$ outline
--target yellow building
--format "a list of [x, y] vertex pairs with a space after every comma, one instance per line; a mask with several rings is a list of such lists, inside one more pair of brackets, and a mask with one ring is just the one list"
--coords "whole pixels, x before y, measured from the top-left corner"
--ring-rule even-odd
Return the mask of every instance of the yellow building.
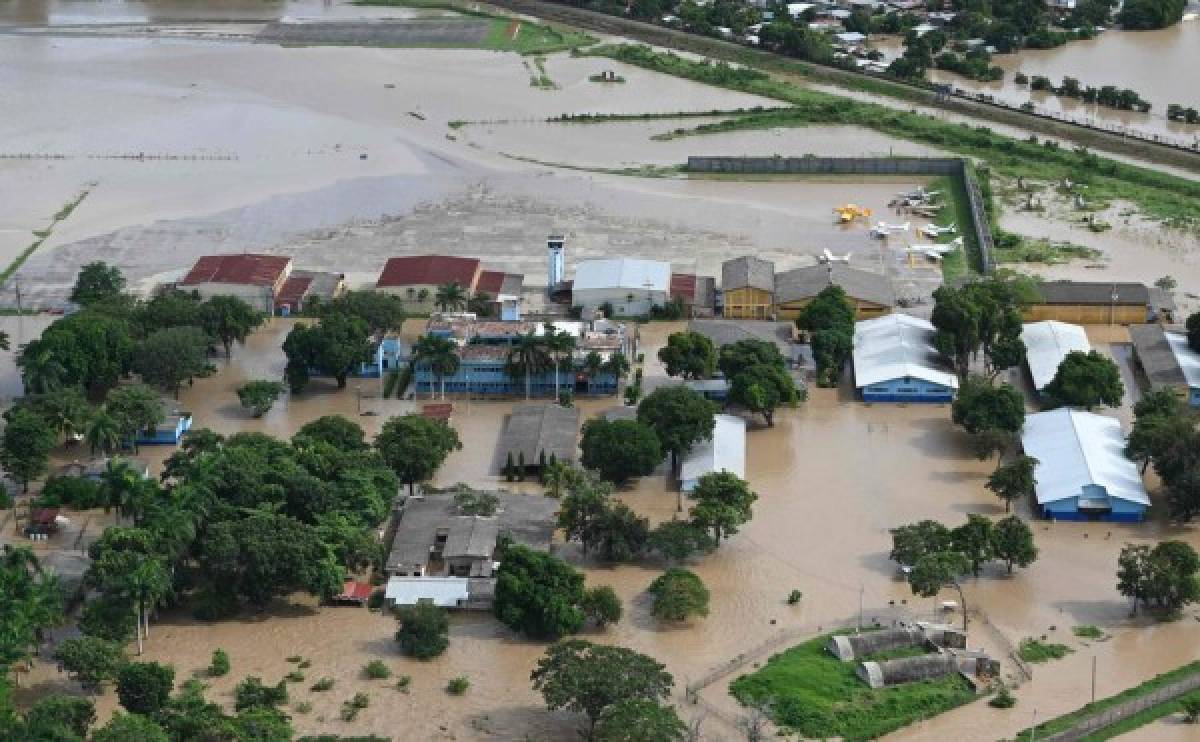
[[1032, 303], [1022, 311], [1026, 322], [1051, 320], [1080, 324], [1112, 324], [1129, 325], [1161, 320], [1170, 321], [1174, 307], [1167, 294], [1136, 283], [1055, 281], [1038, 285], [1041, 301]]
[[774, 296], [774, 263], [751, 256], [745, 256], [726, 261], [722, 265], [722, 283], [724, 303], [724, 317], [734, 319], [768, 319], [773, 312]]
[[857, 320], [873, 319], [890, 313], [897, 301], [890, 281], [884, 274], [852, 268], [846, 265], [833, 263], [796, 269], [775, 275], [774, 284], [774, 313], [781, 319], [795, 320], [807, 305], [823, 290], [832, 285], [841, 286], [854, 307]]

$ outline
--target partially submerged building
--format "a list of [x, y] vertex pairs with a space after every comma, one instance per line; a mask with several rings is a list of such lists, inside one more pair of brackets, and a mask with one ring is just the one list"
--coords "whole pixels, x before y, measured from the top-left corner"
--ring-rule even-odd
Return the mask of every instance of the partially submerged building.
[[935, 329], [929, 321], [903, 314], [891, 314], [875, 319], [859, 321], [855, 327], [853, 357], [855, 384], [865, 402], [903, 402], [944, 403], [952, 400], [958, 388], [958, 380], [934, 346]]
[[1026, 323], [1022, 328], [1021, 338], [1026, 348], [1026, 363], [1035, 389], [1040, 393], [1055, 377], [1059, 367], [1068, 353], [1076, 351], [1088, 353], [1091, 349], [1084, 327], [1055, 320], [1045, 320], [1038, 322]]
[[1191, 407], [1200, 407], [1200, 355], [1190, 348], [1183, 327], [1152, 325], [1130, 325], [1129, 332], [1133, 345], [1135, 362], [1144, 372], [1152, 389], [1157, 390], [1168, 389], [1187, 401]]
[[1112, 324], [1131, 325], [1159, 321], [1169, 321], [1174, 311], [1174, 305], [1168, 293], [1136, 283], [1058, 281], [1038, 283], [1038, 298], [1023, 308], [1024, 318], [1028, 321], [1054, 320], [1083, 324]]
[[692, 274], [672, 273], [670, 281], [669, 301], [679, 301], [684, 307], [685, 317], [712, 317], [714, 313], [716, 288], [714, 278]]
[[152, 429], [140, 431], [135, 438], [135, 445], [152, 445], [156, 444], [173, 445], [178, 444], [184, 434], [192, 428], [193, 418], [190, 412], [176, 411], [164, 417], [166, 418]]
[[850, 661], [900, 649], [924, 647], [933, 652], [940, 648], [956, 648], [961, 649], [966, 647], [966, 633], [945, 625], [919, 622], [886, 629], [875, 630], [852, 634], [836, 634], [830, 637], [825, 649], [841, 661]]
[[870, 687], [875, 689], [908, 683], [939, 678], [958, 673], [962, 675], [978, 688], [980, 684], [978, 679], [994, 678], [1000, 671], [999, 663], [980, 650], [948, 650], [940, 652], [881, 661], [868, 661], [860, 663], [856, 670], [858, 677]]
[[293, 269], [276, 296], [274, 310], [278, 314], [284, 317], [302, 313], [318, 303], [329, 303], [344, 294], [346, 289], [344, 274]]
[[822, 291], [831, 286], [841, 287], [855, 310], [856, 318], [860, 320], [875, 318], [890, 313], [896, 305], [896, 296], [890, 278], [880, 273], [855, 268], [839, 263], [826, 264], [800, 268], [776, 274], [774, 280], [774, 305], [777, 316], [783, 319], [795, 320], [803, 309]]
[[1069, 408], [1027, 415], [1022, 435], [1024, 453], [1038, 460], [1035, 470], [1035, 491], [1037, 508], [1044, 517], [1060, 520], [1098, 520], [1134, 522], [1143, 520], [1151, 503], [1136, 464], [1125, 456], [1125, 439], [1118, 419]]
[[203, 299], [219, 296], [235, 296], [264, 314], [274, 314], [276, 301], [292, 271], [292, 260], [288, 256], [243, 253], [204, 256], [199, 259], [178, 285], [178, 289], [196, 293]]
[[556, 461], [569, 464], [576, 461], [580, 414], [578, 408], [549, 403], [528, 403], [516, 406], [508, 418], [499, 441], [497, 469], [511, 456], [513, 463], [519, 465], [522, 461], [527, 469], [537, 469], [543, 461]]
[[682, 492], [689, 493], [694, 491], [700, 478], [708, 474], [720, 472], [729, 472], [740, 478], [745, 479], [746, 423], [742, 418], [732, 415], [716, 414], [712, 438], [708, 440], [702, 440], [694, 444], [682, 462], [680, 476]]
[[668, 262], [625, 257], [581, 261], [578, 265], [572, 285], [572, 306], [581, 308], [583, 316], [590, 316], [599, 308], [610, 305], [614, 316], [636, 317], [649, 315], [652, 308], [664, 306], [667, 302], [671, 284], [671, 268]]
[[416, 312], [433, 312], [437, 289], [442, 285], [459, 284], [469, 298], [474, 295], [482, 270], [480, 261], [476, 258], [436, 255], [392, 257], [385, 264], [376, 283], [376, 289], [399, 297], [405, 302], [405, 306]]
[[751, 256], [743, 256], [722, 262], [722, 294], [723, 316], [732, 319], [767, 319], [771, 317], [774, 303], [774, 263]]

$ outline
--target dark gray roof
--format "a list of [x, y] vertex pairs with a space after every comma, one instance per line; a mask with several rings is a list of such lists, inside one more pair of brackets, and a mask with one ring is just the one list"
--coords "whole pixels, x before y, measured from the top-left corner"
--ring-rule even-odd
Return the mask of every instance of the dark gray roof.
[[756, 288], [770, 292], [774, 290], [774, 263], [752, 256], [744, 256], [723, 262], [722, 267], [722, 290], [727, 291], [748, 287]]
[[[1130, 305], [1149, 306], [1151, 302], [1150, 290], [1143, 284], [1137, 283], [1055, 281], [1038, 284], [1038, 289], [1044, 304], [1119, 305]], [[1113, 300], [1114, 292], [1117, 298]]]
[[710, 276], [697, 276], [696, 280], [695, 295], [693, 303], [694, 307], [712, 309], [715, 304], [716, 282], [715, 278]]
[[1167, 340], [1164, 327], [1157, 324], [1129, 325], [1129, 332], [1138, 360], [1146, 375], [1153, 389], [1187, 387], [1187, 382], [1179, 361]]
[[576, 458], [577, 436], [579, 425], [579, 409], [568, 408], [552, 403], [532, 403], [515, 407], [500, 438], [499, 459], [502, 463], [511, 451], [515, 463], [519, 458], [518, 454], [523, 453], [526, 466], [537, 466], [543, 451], [548, 459], [553, 455], [558, 461], [566, 463], [574, 462]]
[[850, 267], [842, 264], [829, 264], [794, 269], [775, 276], [775, 302], [779, 304], [811, 298], [830, 285], [840, 286], [850, 298], [890, 307], [895, 305], [896, 297], [890, 280], [882, 274]]
[[706, 336], [718, 347], [747, 339], [757, 339], [775, 342], [784, 358], [790, 358], [792, 353], [791, 338], [794, 324], [790, 322], [779, 322], [759, 320], [694, 320], [689, 323], [689, 330]]
[[450, 524], [447, 538], [443, 548], [443, 556], [447, 558], [466, 557], [490, 558], [495, 548], [499, 531], [498, 519], [494, 517], [465, 516], [455, 518]]

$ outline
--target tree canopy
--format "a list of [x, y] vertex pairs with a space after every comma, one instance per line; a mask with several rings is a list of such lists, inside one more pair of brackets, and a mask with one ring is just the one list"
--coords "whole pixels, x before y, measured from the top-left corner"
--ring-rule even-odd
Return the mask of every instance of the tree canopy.
[[1179, 22], [1182, 18], [1187, 4], [1186, 0], [1125, 0], [1119, 13], [1117, 19], [1124, 29], [1131, 30], [1147, 30], [1165, 28]]
[[5, 415], [7, 423], [0, 441], [0, 466], [27, 491], [29, 482], [41, 476], [47, 471], [50, 452], [57, 443], [57, 436], [45, 420], [29, 409], [18, 407]]
[[709, 608], [709, 592], [699, 577], [694, 572], [680, 568], [671, 568], [654, 580], [648, 589], [654, 600], [651, 612], [655, 617], [669, 621], [685, 621], [695, 616], [707, 616]]
[[115, 298], [121, 294], [125, 287], [126, 282], [124, 277], [119, 269], [102, 261], [96, 261], [84, 265], [77, 276], [76, 281], [69, 297], [70, 301], [81, 306], [87, 306], [102, 301]]
[[177, 396], [182, 385], [196, 377], [206, 375], [210, 370], [207, 354], [209, 339], [206, 333], [198, 327], [183, 326], [162, 329], [151, 333], [140, 345], [132, 366], [147, 383], [161, 387]]
[[825, 387], [832, 387], [838, 384], [845, 362], [852, 354], [855, 322], [856, 315], [853, 305], [840, 286], [830, 285], [824, 289], [807, 305], [801, 311], [796, 321], [798, 327], [809, 333], [816, 366], [818, 385]]
[[321, 306], [319, 312], [321, 316], [338, 313], [356, 317], [366, 322], [370, 335], [375, 336], [401, 329], [406, 316], [401, 298], [392, 294], [371, 290], [355, 290], [349, 291], [332, 301]]
[[423, 660], [435, 657], [443, 653], [449, 644], [448, 633], [449, 623], [444, 609], [428, 603], [419, 603], [413, 606], [401, 606], [396, 609], [396, 614], [399, 624], [395, 637], [403, 653]]
[[350, 314], [336, 312], [323, 316], [317, 325], [297, 323], [285, 338], [283, 349], [287, 359], [286, 376], [293, 393], [303, 392], [313, 371], [333, 377], [339, 389], [346, 387], [348, 376], [371, 357], [372, 349], [369, 324], [364, 319]]
[[1010, 511], [1013, 502], [1023, 497], [1032, 496], [1036, 490], [1035, 469], [1038, 463], [1037, 459], [1024, 455], [1019, 455], [1009, 462], [996, 469], [987, 481], [986, 487], [1004, 501], [1006, 513]]
[[634, 699], [617, 702], [603, 711], [595, 728], [593, 738], [597, 742], [683, 742], [687, 729], [672, 706], [667, 706], [648, 699]]
[[1190, 545], [1181, 541], [1163, 541], [1154, 546], [1128, 544], [1119, 552], [1117, 573], [1117, 589], [1123, 595], [1133, 599], [1133, 611], [1136, 615], [1139, 604], [1147, 606], [1164, 616], [1175, 616], [1189, 604], [1200, 601], [1200, 557]]
[[604, 479], [621, 484], [634, 477], [644, 476], [653, 472], [664, 457], [656, 433], [650, 426], [635, 420], [608, 420], [601, 417], [585, 422], [582, 431], [581, 449], [582, 453], [581, 462], [584, 467], [597, 471]]
[[679, 456], [687, 452], [693, 444], [701, 440], [711, 439], [715, 423], [715, 406], [701, 395], [685, 387], [679, 386], [659, 387], [645, 397], [638, 406], [637, 419], [654, 430], [663, 449], [671, 454], [673, 470], [677, 468]]
[[711, 340], [701, 333], [687, 331], [673, 333], [668, 337], [667, 344], [658, 351], [658, 358], [664, 365], [669, 376], [680, 376], [686, 379], [699, 379], [711, 377], [716, 368], [717, 352]]
[[739, 527], [750, 520], [752, 513], [752, 506], [758, 495], [751, 490], [746, 482], [728, 471], [710, 473], [700, 477], [692, 494], [694, 501], [691, 511], [692, 523], [712, 531], [714, 542], [719, 544], [721, 539], [737, 533]]
[[263, 417], [274, 405], [285, 388], [282, 383], [270, 380], [256, 380], [250, 381], [238, 388], [237, 393], [239, 400], [243, 407], [249, 410], [255, 418]]
[[231, 349], [234, 342], [244, 343], [249, 334], [263, 323], [264, 316], [243, 300], [233, 296], [213, 296], [204, 302], [199, 308], [200, 325], [207, 334], [221, 343], [227, 357], [231, 355]]
[[1023, 396], [1016, 388], [1007, 383], [995, 386], [986, 378], [979, 376], [970, 376], [962, 384], [952, 405], [952, 420], [972, 435], [981, 458], [985, 458], [996, 448], [1003, 448], [1002, 443], [1009, 441], [1019, 433], [1025, 421], [1025, 404]]
[[416, 483], [430, 479], [451, 452], [462, 447], [456, 431], [452, 427], [419, 415], [411, 414], [388, 419], [375, 441], [375, 446], [383, 460], [395, 473], [400, 481], [408, 485], [411, 494]]
[[534, 639], [554, 639], [577, 632], [582, 626], [585, 618], [581, 606], [584, 599], [584, 577], [581, 573], [557, 557], [519, 545], [510, 545], [504, 550], [497, 576], [493, 609], [497, 618], [508, 627]]
[[960, 379], [966, 380], [972, 359], [979, 353], [983, 353], [989, 375], [995, 376], [999, 371], [1019, 365], [1024, 358], [1025, 348], [1020, 336], [1022, 331], [1021, 306], [1031, 298], [1022, 280], [994, 277], [968, 283], [959, 287], [943, 286], [933, 292], [935, 304], [931, 320], [936, 329], [935, 344], [939, 351], [953, 362]]
[[1099, 405], [1118, 407], [1124, 395], [1124, 387], [1118, 368], [1113, 360], [1093, 350], [1087, 353], [1072, 350], [1062, 361], [1053, 379], [1044, 389], [1045, 396], [1061, 405], [1091, 409]]

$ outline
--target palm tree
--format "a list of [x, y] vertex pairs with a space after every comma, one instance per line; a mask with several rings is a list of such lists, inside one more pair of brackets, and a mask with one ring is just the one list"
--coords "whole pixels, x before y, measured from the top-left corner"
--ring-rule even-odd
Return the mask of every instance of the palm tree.
[[138, 656], [143, 653], [143, 625], [145, 638], [149, 639], [149, 624], [148, 620], [149, 610], [160, 603], [171, 591], [171, 580], [167, 567], [161, 559], [147, 557], [139, 560], [136, 568], [127, 573], [122, 580], [124, 591], [138, 607], [137, 630]]
[[619, 352], [615, 352], [604, 362], [602, 370], [613, 374], [616, 378], [619, 386], [621, 378], [627, 374], [630, 370], [631, 366], [629, 361], [623, 353]]
[[113, 457], [108, 460], [104, 471], [100, 476], [100, 486], [101, 498], [106, 511], [115, 506], [119, 515], [123, 516], [132, 513], [143, 484], [141, 478], [128, 461], [120, 457]]
[[26, 393], [49, 393], [62, 388], [67, 371], [61, 362], [48, 350], [36, 350], [31, 353], [23, 352], [18, 362], [22, 369], [23, 381]]
[[444, 378], [448, 375], [454, 375], [459, 369], [461, 362], [456, 344], [447, 338], [430, 335], [424, 335], [418, 339], [414, 347], [414, 357], [417, 362], [427, 363], [434, 374], [438, 377], [441, 389], [441, 399], [445, 398]]
[[559, 365], [564, 356], [568, 357], [575, 347], [576, 343], [575, 339], [570, 333], [558, 330], [553, 323], [547, 322], [544, 327], [543, 341], [554, 367], [554, 399], [559, 400]]
[[531, 395], [531, 375], [543, 371], [551, 364], [543, 339], [531, 331], [525, 334], [520, 335], [507, 354], [506, 363], [506, 372], [513, 376], [523, 373], [525, 378], [526, 397], [527, 401]]
[[468, 300], [467, 293], [461, 284], [454, 282], [440, 285], [436, 289], [435, 303], [443, 312], [461, 309], [466, 306]]
[[87, 421], [84, 434], [85, 439], [88, 444], [93, 455], [99, 451], [108, 454], [115, 450], [121, 441], [121, 427], [118, 420], [102, 408]]
[[592, 351], [585, 356], [582, 367], [589, 377], [589, 381], [600, 374], [604, 367], [604, 359], [598, 352]]

